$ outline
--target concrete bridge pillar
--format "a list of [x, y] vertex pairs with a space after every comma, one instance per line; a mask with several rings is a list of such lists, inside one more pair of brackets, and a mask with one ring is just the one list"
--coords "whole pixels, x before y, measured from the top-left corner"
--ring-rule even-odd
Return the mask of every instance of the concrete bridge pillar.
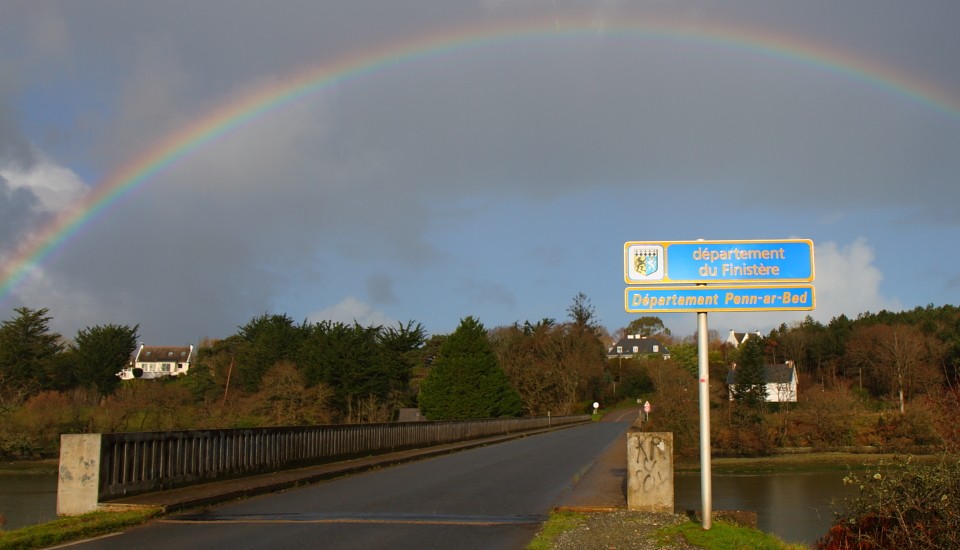
[[628, 432], [627, 445], [627, 473], [628, 477], [627, 492], [628, 509], [632, 511], [663, 512], [674, 513], [674, 477], [673, 440], [671, 432], [643, 432], [636, 428], [630, 428]]
[[57, 515], [78, 515], [97, 510], [98, 506], [101, 439], [101, 434], [61, 434], [60, 458], [58, 474]]

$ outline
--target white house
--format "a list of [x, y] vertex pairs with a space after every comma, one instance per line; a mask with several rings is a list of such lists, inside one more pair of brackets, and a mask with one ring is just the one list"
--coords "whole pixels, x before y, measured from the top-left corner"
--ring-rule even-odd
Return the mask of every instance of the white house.
[[156, 346], [146, 346], [141, 344], [129, 365], [117, 374], [122, 380], [129, 380], [137, 378], [148, 379], [160, 378], [167, 376], [177, 376], [188, 372], [193, 354], [193, 346], [170, 347]]
[[[767, 391], [766, 402], [797, 402], [797, 375], [795, 366], [793, 361], [787, 361], [786, 363], [765, 365], [763, 375]], [[730, 399], [733, 400], [734, 390], [736, 386], [736, 365], [735, 363], [728, 373], [727, 381]]]
[[737, 348], [752, 336], [762, 337], [761, 333], [757, 331], [753, 333], [746, 332], [742, 333], [736, 332], [731, 329], [727, 339], [726, 343], [730, 344], [733, 348]]

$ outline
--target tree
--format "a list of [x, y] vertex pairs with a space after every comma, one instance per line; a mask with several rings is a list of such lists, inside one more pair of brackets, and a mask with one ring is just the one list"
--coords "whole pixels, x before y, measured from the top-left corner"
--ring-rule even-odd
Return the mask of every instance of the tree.
[[905, 398], [907, 393], [924, 393], [927, 388], [941, 382], [942, 378], [936, 366], [939, 362], [938, 352], [940, 348], [934, 338], [924, 335], [917, 327], [904, 324], [875, 324], [855, 327], [847, 345], [847, 359], [855, 366], [862, 369], [865, 376], [864, 382], [878, 395], [889, 392], [895, 394], [901, 415], [905, 412]]
[[305, 334], [306, 324], [296, 325], [290, 316], [277, 314], [271, 315], [264, 314], [255, 318], [239, 329], [239, 335], [244, 343], [238, 347], [236, 356], [238, 380], [245, 391], [252, 392], [258, 389], [263, 375], [279, 361], [293, 361]]
[[566, 347], [567, 367], [576, 369], [578, 376], [578, 392], [582, 398], [591, 400], [599, 398], [603, 391], [606, 366], [606, 349], [601, 337], [602, 330], [595, 317], [595, 309], [585, 294], [581, 292], [573, 298], [573, 303], [567, 310], [572, 322], [567, 325], [568, 337], [563, 341]]
[[654, 408], [649, 418], [655, 431], [668, 431], [674, 433], [674, 441], [678, 454], [686, 456], [694, 455], [699, 446], [699, 435], [698, 424], [699, 418], [697, 384], [697, 378], [674, 362], [657, 359], [644, 362], [650, 382], [656, 393], [649, 399]]
[[644, 337], [648, 337], [659, 334], [670, 335], [670, 330], [665, 327], [662, 320], [658, 317], [654, 316], [641, 316], [631, 321], [624, 330], [624, 334], [640, 335]]
[[409, 388], [413, 370], [417, 362], [419, 349], [426, 341], [424, 329], [422, 325], [411, 320], [405, 325], [399, 322], [397, 327], [390, 327], [380, 330], [377, 339], [380, 351], [380, 364], [389, 382], [390, 393], [394, 396], [402, 396]]
[[107, 395], [113, 392], [121, 381], [116, 375], [128, 362], [137, 345], [138, 335], [138, 325], [133, 327], [109, 324], [102, 326], [96, 326], [78, 331], [72, 350], [74, 361], [74, 377], [78, 385], [94, 387], [103, 394]]
[[253, 397], [256, 412], [266, 417], [269, 424], [274, 426], [328, 423], [331, 417], [328, 404], [333, 393], [326, 385], [320, 384], [307, 388], [300, 372], [291, 363], [281, 362], [273, 366], [263, 377], [261, 390]]
[[764, 378], [764, 339], [758, 337], [749, 339], [739, 347], [738, 360], [735, 366], [735, 377], [736, 383], [733, 389], [733, 399], [752, 408], [760, 409], [766, 401], [767, 395], [767, 389]]
[[596, 319], [595, 307], [591, 304], [589, 299], [582, 291], [573, 297], [573, 304], [567, 308], [568, 315], [571, 319], [576, 327], [583, 329], [583, 328], [596, 329], [598, 326]]
[[693, 376], [698, 376], [699, 368], [699, 353], [697, 345], [689, 343], [677, 343], [670, 347], [670, 358], [677, 364]]
[[536, 324], [526, 323], [522, 326], [516, 324], [491, 331], [490, 339], [498, 359], [511, 384], [520, 395], [524, 411], [532, 415], [561, 414], [571, 414], [577, 399], [578, 371], [573, 366], [574, 358], [571, 353], [569, 326], [556, 324], [552, 319], [544, 319]]
[[0, 323], [0, 409], [19, 407], [28, 397], [43, 388], [43, 382], [51, 373], [54, 359], [63, 349], [60, 334], [50, 331], [48, 309], [32, 310], [26, 307], [19, 307], [14, 309], [17, 314], [16, 318]]
[[430, 420], [453, 419], [472, 419], [517, 416], [522, 408], [519, 395], [511, 386], [492, 349], [483, 326], [478, 320], [468, 316], [462, 320], [456, 331], [448, 337], [441, 348], [439, 356], [434, 359], [430, 372], [422, 383], [419, 404], [421, 412]]

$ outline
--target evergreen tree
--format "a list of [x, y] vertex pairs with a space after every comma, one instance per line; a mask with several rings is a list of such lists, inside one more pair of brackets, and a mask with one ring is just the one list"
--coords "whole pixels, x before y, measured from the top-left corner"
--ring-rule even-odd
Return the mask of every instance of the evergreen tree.
[[13, 319], [0, 323], [0, 408], [18, 406], [28, 397], [44, 387], [43, 381], [48, 379], [53, 368], [55, 358], [62, 350], [59, 333], [50, 332], [48, 309], [32, 310], [26, 307], [18, 307], [13, 310], [19, 315]]
[[431, 370], [422, 384], [419, 403], [422, 412], [429, 420], [472, 419], [517, 416], [521, 409], [520, 395], [511, 386], [492, 349], [482, 324], [472, 317], [465, 317], [453, 334], [446, 339], [432, 365]]
[[766, 402], [767, 394], [767, 388], [764, 379], [764, 339], [758, 338], [750, 338], [742, 344], [739, 350], [735, 373], [736, 379], [736, 384], [733, 390], [733, 396], [735, 400], [751, 407], [759, 408]]
[[109, 324], [85, 329], [78, 331], [73, 349], [75, 362], [74, 375], [77, 384], [85, 386], [95, 386], [102, 394], [110, 394], [116, 389], [120, 381], [116, 374], [126, 365], [137, 345], [138, 335], [138, 325], [133, 327]]
[[307, 331], [306, 322], [298, 326], [294, 320], [285, 314], [264, 314], [253, 319], [239, 330], [242, 343], [237, 350], [237, 372], [239, 384], [247, 391], [257, 391], [264, 374], [277, 363], [283, 361], [293, 361]]

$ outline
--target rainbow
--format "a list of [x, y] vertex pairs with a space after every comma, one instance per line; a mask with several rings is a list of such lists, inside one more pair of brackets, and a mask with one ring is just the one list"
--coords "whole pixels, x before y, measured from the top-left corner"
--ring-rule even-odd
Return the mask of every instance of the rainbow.
[[164, 137], [153, 146], [100, 181], [80, 203], [61, 214], [22, 242], [0, 266], [0, 299], [8, 297], [17, 285], [91, 221], [104, 213], [121, 198], [131, 193], [168, 167], [218, 138], [279, 108], [340, 83], [374, 73], [384, 67], [440, 56], [446, 56], [492, 44], [579, 38], [634, 37], [649, 40], [680, 41], [774, 58], [832, 73], [956, 118], [960, 118], [960, 100], [933, 85], [896, 70], [826, 45], [762, 29], [713, 24], [708, 27], [665, 20], [620, 20], [600, 25], [588, 18], [557, 19], [552, 17], [533, 21], [480, 25], [446, 30], [370, 50], [356, 52], [249, 91]]

